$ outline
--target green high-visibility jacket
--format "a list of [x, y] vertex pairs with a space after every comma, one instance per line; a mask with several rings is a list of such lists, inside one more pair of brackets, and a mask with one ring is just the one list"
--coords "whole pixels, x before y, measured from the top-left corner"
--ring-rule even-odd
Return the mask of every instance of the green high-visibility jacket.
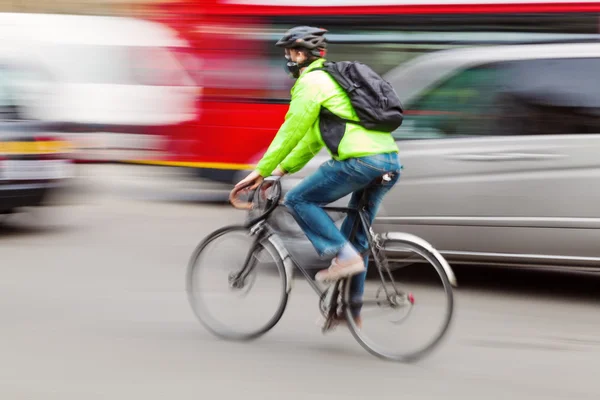
[[338, 118], [324, 117], [320, 114], [323, 107], [338, 117], [354, 121], [359, 120], [346, 93], [328, 73], [322, 70], [312, 71], [316, 68], [321, 68], [326, 59], [320, 59], [315, 61], [303, 71], [291, 90], [291, 103], [284, 122], [264, 155], [257, 165], [256, 170], [264, 177], [268, 176], [279, 166], [289, 174], [300, 170], [325, 146], [334, 160], [339, 160], [383, 153], [398, 152], [398, 148], [392, 134], [368, 130], [357, 124], [347, 123]]

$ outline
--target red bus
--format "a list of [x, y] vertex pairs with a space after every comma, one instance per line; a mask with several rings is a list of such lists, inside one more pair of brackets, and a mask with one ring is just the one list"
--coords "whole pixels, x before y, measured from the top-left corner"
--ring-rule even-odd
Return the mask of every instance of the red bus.
[[289, 103], [289, 91], [293, 83], [284, 70], [285, 61], [280, 50], [273, 44], [285, 30], [295, 25], [307, 24], [325, 27], [330, 31], [329, 60], [355, 59], [365, 62], [382, 74], [416, 56], [432, 51], [454, 47], [498, 43], [529, 43], [539, 41], [579, 40], [583, 37], [594, 37], [600, 30], [600, 1], [530, 1], [410, 0], [363, 0], [362, 6], [355, 0], [304, 0], [300, 2], [287, 0], [196, 0], [164, 3], [158, 6], [155, 19], [177, 30], [192, 46], [193, 52], [188, 59], [188, 64], [203, 90], [198, 105], [200, 110], [198, 120], [175, 129], [166, 137], [167, 155], [162, 160], [140, 160], [136, 162], [192, 168], [200, 176], [230, 184], [251, 168], [265, 151], [283, 120]]

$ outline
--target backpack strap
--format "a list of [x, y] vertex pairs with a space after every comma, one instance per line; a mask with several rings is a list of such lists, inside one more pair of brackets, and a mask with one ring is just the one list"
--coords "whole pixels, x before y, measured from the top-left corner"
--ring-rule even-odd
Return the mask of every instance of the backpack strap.
[[[340, 117], [324, 107], [321, 107], [321, 114], [332, 117], [344, 122], [362, 126], [360, 122]], [[313, 69], [308, 73], [315, 71], [322, 71], [326, 72], [328, 71], [324, 68], [322, 67], [318, 67]], [[339, 85], [337, 82], [335, 83]]]
[[351, 120], [349, 119], [343, 118], [335, 114], [328, 109], [322, 106], [321, 109], [321, 114], [327, 116], [333, 117], [337, 119], [346, 123], [349, 123], [357, 125], [361, 125], [362, 124], [358, 121]]

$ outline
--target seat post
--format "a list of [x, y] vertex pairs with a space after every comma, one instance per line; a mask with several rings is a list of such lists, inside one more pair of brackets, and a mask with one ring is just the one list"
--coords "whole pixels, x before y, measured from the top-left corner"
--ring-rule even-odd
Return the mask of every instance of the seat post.
[[362, 225], [362, 221], [360, 217], [360, 213], [361, 213], [368, 202], [368, 191], [372, 184], [364, 188], [363, 193], [359, 201], [355, 212], [356, 214], [356, 218], [354, 222], [349, 240], [351, 242], [353, 241], [356, 235], [358, 228]]
[[370, 187], [371, 189], [372, 184], [364, 188], [363, 193], [360, 199], [357, 207], [359, 211], [363, 210], [363, 208], [367, 205], [368, 201], [368, 194]]
[[360, 216], [360, 214], [368, 204], [368, 198], [369, 190], [375, 185], [383, 183], [384, 181], [388, 181], [392, 179], [393, 173], [389, 172], [377, 178], [367, 186], [363, 189], [363, 193], [358, 203], [357, 209], [353, 212], [357, 213], [355, 222], [354, 222], [349, 241], [352, 242], [357, 232], [358, 228], [362, 223]]

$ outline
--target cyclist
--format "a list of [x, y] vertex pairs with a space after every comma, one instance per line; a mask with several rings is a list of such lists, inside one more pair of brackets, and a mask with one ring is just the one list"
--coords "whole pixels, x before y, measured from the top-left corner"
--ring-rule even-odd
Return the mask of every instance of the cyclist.
[[[321, 257], [333, 257], [330, 268], [317, 272], [315, 279], [319, 281], [333, 281], [352, 276], [351, 287], [351, 298], [353, 303], [362, 301], [368, 258], [368, 241], [360, 226], [352, 243], [348, 242], [356, 215], [348, 214], [340, 231], [326, 212], [319, 207], [340, 199], [352, 193], [350, 206], [356, 205], [368, 186], [369, 190], [367, 215], [372, 222], [385, 195], [398, 182], [401, 167], [398, 156], [398, 148], [391, 134], [368, 130], [357, 124], [348, 123], [336, 118], [323, 118], [320, 111], [325, 108], [338, 117], [359, 121], [346, 93], [326, 71], [318, 70], [325, 62], [327, 42], [325, 36], [327, 30], [308, 26], [298, 26], [286, 32], [275, 45], [284, 49], [289, 73], [296, 81], [291, 91], [291, 102], [284, 122], [264, 155], [253, 172], [235, 186], [232, 196], [243, 188], [256, 189], [266, 176], [281, 176], [299, 171], [325, 146], [333, 158], [321, 165], [317, 171], [304, 179], [285, 195], [284, 203]], [[352, 310], [356, 323], [361, 326], [360, 307], [356, 307]], [[391, 179], [387, 180], [378, 179], [388, 172]]]

